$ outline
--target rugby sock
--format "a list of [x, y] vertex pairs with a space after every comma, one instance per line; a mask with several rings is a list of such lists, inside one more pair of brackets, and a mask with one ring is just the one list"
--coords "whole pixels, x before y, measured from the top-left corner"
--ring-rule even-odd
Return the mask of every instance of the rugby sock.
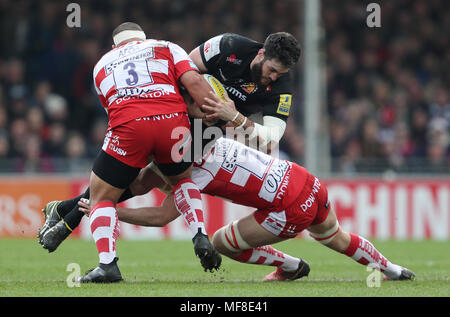
[[206, 231], [204, 223], [203, 212], [203, 207], [201, 195], [197, 185], [189, 179], [184, 179], [176, 184], [173, 189], [174, 196], [174, 200], [177, 211], [182, 215], [190, 230], [193, 238], [197, 234], [199, 230], [206, 235]]
[[256, 264], [280, 267], [287, 272], [291, 271], [295, 271], [298, 267], [300, 260], [299, 258], [295, 258], [276, 249], [269, 245], [260, 247], [254, 248], [243, 251], [240, 255], [234, 258], [236, 261], [244, 263], [252, 264]]
[[80, 199], [83, 198], [89, 199], [89, 195], [90, 191], [88, 186], [86, 191], [82, 194], [72, 199], [61, 201], [59, 205], [57, 207], [57, 211], [61, 218], [63, 218], [68, 214], [75, 208], [79, 208], [77, 204]]
[[80, 207], [77, 204], [63, 219], [67, 227], [72, 231], [79, 225], [82, 219], [85, 214], [77, 209]]
[[[90, 197], [90, 191], [89, 186], [86, 191], [82, 194], [72, 199], [61, 201], [59, 205], [57, 207], [57, 211], [60, 216], [60, 217], [64, 218], [74, 210], [78, 211], [78, 201], [82, 198], [89, 199]], [[131, 192], [130, 188], [127, 188], [122, 194], [120, 197], [118, 202], [122, 202], [131, 198], [135, 196], [131, 193]], [[85, 214], [81, 213], [81, 217]], [[75, 225], [75, 228], [79, 223]], [[81, 218], [80, 219], [81, 222]]]
[[108, 201], [104, 201], [95, 205], [92, 209], [89, 216], [90, 223], [90, 227], [97, 249], [99, 256], [99, 263], [108, 264], [112, 262], [116, 256], [116, 240], [119, 234], [119, 224], [116, 210], [113, 203]]
[[402, 267], [392, 263], [385, 258], [373, 245], [373, 244], [364, 238], [356, 234], [350, 233], [351, 240], [349, 246], [343, 253], [359, 263], [365, 265], [373, 264], [390, 279], [394, 279], [398, 277], [401, 273]]
[[[70, 212], [62, 216], [65, 223], [68, 228], [72, 231], [79, 225], [82, 219], [85, 214], [83, 212], [79, 211], [78, 200], [82, 198], [89, 199], [89, 187], [85, 193], [73, 199], [61, 202], [61, 203], [65, 202], [67, 204], [63, 208], [65, 209], [69, 207], [73, 204], [73, 201], [77, 202]], [[134, 197], [129, 188], [127, 188], [124, 192], [119, 198], [119, 202], [122, 202], [130, 198]]]

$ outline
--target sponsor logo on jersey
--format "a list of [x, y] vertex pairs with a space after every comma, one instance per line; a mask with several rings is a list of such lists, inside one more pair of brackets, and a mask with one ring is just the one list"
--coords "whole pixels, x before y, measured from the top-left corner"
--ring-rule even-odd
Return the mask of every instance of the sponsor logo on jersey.
[[162, 90], [157, 90], [155, 91], [151, 89], [139, 88], [132, 88], [130, 89], [119, 89], [118, 92], [118, 98], [128, 96], [133, 96], [140, 95], [141, 98], [158, 98], [162, 96], [170, 95], [170, 92]]
[[[115, 68], [125, 63], [130, 62], [135, 62], [140, 60], [144, 60], [151, 59], [155, 57], [154, 49], [152, 48], [145, 48], [136, 52], [132, 51], [136, 54], [127, 57], [123, 56], [120, 56], [120, 58], [104, 66], [105, 72], [106, 76], [107, 75], [112, 72]], [[134, 46], [137, 47], [139, 46]]]
[[257, 88], [256, 84], [252, 83], [244, 83], [246, 84], [242, 84], [241, 87], [246, 93], [251, 94], [257, 90]]
[[211, 46], [210, 42], [206, 42], [204, 46], [204, 52], [205, 54], [209, 52]]
[[237, 158], [238, 154], [238, 150], [235, 146], [235, 148], [228, 152], [227, 155], [227, 156], [223, 162], [222, 167], [225, 170], [231, 173], [233, 172], [236, 165]]
[[135, 43], [130, 43], [127, 45], [125, 45], [120, 48], [118, 53], [119, 57], [120, 58], [121, 58], [127, 55], [136, 52], [138, 49], [139, 51], [140, 46]]
[[290, 168], [287, 172], [286, 176], [281, 184], [277, 194], [276, 195], [276, 199], [281, 200], [284, 196], [288, 187], [290, 175]]
[[120, 148], [119, 148], [112, 143], [110, 143], [108, 147], [109, 147], [110, 150], [118, 154], [118, 155], [125, 156], [126, 156], [127, 152], [124, 150]]
[[269, 231], [276, 235], [277, 235], [284, 231], [287, 219], [286, 220], [286, 215], [285, 211], [281, 211], [279, 212], [270, 212], [268, 216], [266, 218], [261, 225]]
[[141, 87], [125, 88], [117, 89], [117, 98], [116, 103], [121, 103], [122, 101], [129, 100], [125, 97], [130, 97], [139, 96], [139, 98], [158, 98], [169, 95], [175, 93], [175, 88], [171, 85], [163, 84], [159, 85], [158, 84], [154, 85], [151, 85], [147, 87]]
[[[287, 161], [281, 160], [283, 161], [276, 160], [265, 177], [264, 182], [259, 192], [258, 196], [267, 201], [272, 202], [275, 198], [282, 199], [287, 188], [288, 183], [289, 179], [286, 180], [286, 177], [289, 173], [291, 164]], [[283, 192], [280, 191], [281, 187], [283, 187]]]
[[277, 113], [280, 114], [288, 116], [289, 115], [292, 99], [292, 95], [290, 94], [281, 94], [279, 104], [277, 109]]
[[102, 148], [103, 151], [106, 151], [108, 145], [111, 139], [112, 133], [111, 129], [110, 132], [109, 130], [105, 136]]
[[112, 136], [112, 131], [108, 131], [108, 133], [106, 134], [102, 148], [102, 150], [106, 151], [108, 149], [122, 156], [126, 156], [127, 152], [124, 150], [118, 147], [120, 145], [119, 136], [117, 135]]
[[296, 230], [297, 226], [292, 224], [289, 224], [285, 230], [285, 234], [290, 235], [288, 236], [293, 236], [297, 235], [297, 234]]
[[315, 193], [316, 194], [317, 194], [321, 186], [320, 182], [317, 177], [316, 179], [315, 177], [315, 181], [313, 185], [312, 190], [308, 197], [307, 198], [304, 203], [300, 204], [300, 206], [303, 212], [307, 212], [307, 211], [314, 203], [316, 199]]
[[127, 151], [124, 150], [118, 147], [111, 143], [110, 143], [108, 147], [111, 151], [115, 152], [120, 155], [122, 156], [126, 156], [127, 155]]
[[204, 53], [205, 61], [207, 62], [213, 57], [220, 53], [220, 42], [222, 38], [222, 35], [214, 37], [213, 37], [204, 44], [203, 53]]
[[118, 146], [120, 145], [119, 136], [117, 135], [113, 137], [111, 141], [113, 143], [117, 146]]
[[264, 221], [267, 225], [278, 231], [278, 232], [282, 230], [284, 225], [282, 224], [281, 224], [275, 220], [268, 217]]
[[247, 96], [245, 95], [241, 92], [235, 88], [234, 87], [226, 86], [225, 89], [232, 95], [236, 97], [245, 102], [247, 100]]
[[240, 65], [242, 63], [242, 59], [237, 59], [235, 54], [233, 54], [229, 56], [226, 59], [226, 61], [235, 65]]
[[173, 114], [168, 114], [156, 115], [144, 117], [138, 118], [134, 120], [137, 121], [142, 121], [140, 120], [148, 121], [152, 120], [154, 121], [158, 121], [178, 117], [179, 114], [177, 113], [171, 113]]

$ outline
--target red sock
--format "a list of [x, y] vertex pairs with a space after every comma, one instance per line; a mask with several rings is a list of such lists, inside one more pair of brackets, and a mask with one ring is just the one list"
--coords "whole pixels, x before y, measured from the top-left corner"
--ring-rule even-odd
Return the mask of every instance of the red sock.
[[108, 201], [104, 201], [97, 204], [93, 207], [89, 215], [90, 227], [97, 249], [99, 255], [100, 263], [107, 264], [111, 263], [116, 256], [116, 240], [119, 234], [119, 224], [116, 210], [113, 203]]
[[299, 263], [299, 259], [295, 258], [276, 249], [269, 245], [260, 247], [249, 249], [242, 252], [239, 256], [233, 259], [239, 262], [251, 264], [257, 264], [264, 265], [281, 267], [284, 271], [293, 271], [297, 269]]
[[375, 264], [378, 269], [382, 272], [389, 278], [394, 278], [398, 277], [401, 273], [401, 267], [395, 264], [393, 264], [389, 261], [375, 248], [371, 242], [360, 236], [356, 234], [350, 233], [351, 240], [349, 246], [343, 253], [363, 265]]
[[207, 234], [205, 228], [203, 214], [203, 207], [201, 195], [197, 185], [189, 179], [184, 179], [176, 184], [173, 189], [175, 205], [178, 211], [183, 217], [188, 225], [190, 230], [193, 238], [199, 230], [204, 234]]

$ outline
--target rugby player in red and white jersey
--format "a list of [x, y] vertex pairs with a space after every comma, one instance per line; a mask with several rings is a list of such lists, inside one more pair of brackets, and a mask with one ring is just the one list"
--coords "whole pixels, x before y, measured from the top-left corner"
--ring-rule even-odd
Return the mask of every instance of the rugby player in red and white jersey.
[[[118, 26], [113, 32], [114, 47], [100, 59], [94, 68], [93, 74], [95, 86], [99, 98], [108, 115], [109, 125], [102, 149], [94, 162], [90, 180], [90, 226], [99, 256], [99, 266], [82, 277], [80, 282], [114, 282], [122, 280], [116, 257], [116, 242], [119, 232], [116, 209], [116, 204], [123, 193], [152, 158], [169, 183], [173, 186], [173, 197], [176, 208], [183, 216], [192, 232], [195, 252], [205, 269], [216, 269], [220, 266], [221, 258], [210, 242], [203, 221], [203, 208], [200, 192], [196, 184], [190, 179], [192, 162], [182, 162], [182, 155], [191, 144], [190, 125], [187, 113], [187, 106], [180, 92], [179, 84], [183, 85], [190, 95], [200, 105], [211, 89], [185, 51], [177, 45], [171, 42], [147, 39], [140, 26], [134, 23], [127, 22]], [[174, 135], [176, 129], [179, 133]]]
[[[375, 248], [372, 243], [357, 234], [345, 232], [339, 225], [336, 215], [330, 204], [326, 187], [313, 175], [304, 168], [292, 162], [275, 158], [227, 138], [219, 138], [210, 151], [198, 164], [193, 164], [192, 179], [203, 193], [227, 199], [235, 203], [256, 208], [254, 212], [219, 229], [213, 236], [213, 244], [220, 253], [236, 261], [253, 264], [276, 266], [276, 270], [265, 277], [265, 281], [293, 280], [309, 274], [309, 265], [305, 260], [291, 256], [272, 247], [271, 244], [293, 238], [306, 229], [314, 239], [334, 250], [344, 254], [363, 265], [372, 265], [382, 271], [388, 280], [414, 280], [415, 274], [407, 269], [392, 263]], [[164, 226], [179, 216], [169, 192], [161, 207], [127, 208], [118, 208], [119, 220], [133, 224], [145, 226]], [[80, 211], [88, 213], [90, 208], [86, 205], [86, 199], [79, 201]], [[160, 179], [154, 179], [146, 183], [164, 186], [164, 182]], [[150, 188], [141, 187], [141, 195]]]
[[[292, 102], [293, 82], [289, 71], [300, 58], [301, 50], [299, 43], [291, 34], [284, 32], [278, 32], [269, 35], [264, 42], [260, 43], [239, 35], [227, 33], [211, 38], [192, 51], [189, 55], [201, 72], [210, 74], [220, 79], [229, 94], [226, 101], [216, 102], [208, 97], [203, 107], [210, 119], [221, 119], [222, 123], [217, 124], [228, 132], [232, 126], [231, 133], [241, 137], [247, 135], [250, 143], [273, 154], [277, 144], [284, 133]], [[79, 225], [84, 214], [78, 211], [77, 204], [80, 198], [89, 198], [89, 187], [84, 193], [71, 199], [60, 201], [50, 201], [42, 210], [45, 217], [45, 222], [38, 234], [40, 244], [50, 252], [55, 251], [62, 241]], [[203, 153], [196, 153], [196, 149], [203, 151], [205, 145], [212, 141], [212, 134], [203, 133], [207, 125], [200, 125], [192, 124], [194, 145], [191, 152], [194, 157]], [[121, 196], [120, 201], [126, 200], [134, 195], [131, 185]], [[127, 67], [129, 80], [134, 81], [135, 70], [130, 65]], [[123, 91], [131, 93], [131, 89]]]

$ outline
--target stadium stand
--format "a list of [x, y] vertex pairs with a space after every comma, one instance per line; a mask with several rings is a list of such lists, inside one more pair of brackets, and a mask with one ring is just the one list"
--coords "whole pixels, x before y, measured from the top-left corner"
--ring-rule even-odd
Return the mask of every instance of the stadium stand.
[[[0, 4], [0, 172], [88, 172], [93, 158], [102, 142], [106, 126], [106, 116], [97, 99], [92, 82], [92, 70], [96, 61], [111, 45], [110, 35], [114, 26], [128, 19], [141, 24], [151, 38], [163, 38], [177, 43], [188, 51], [212, 36], [226, 32], [234, 32], [261, 41], [271, 32], [288, 31], [302, 41], [300, 25], [301, 0], [254, 0], [250, 1], [230, 0], [203, 1], [199, 0], [143, 1], [77, 1], [81, 8], [81, 28], [66, 26], [66, 1], [2, 0]], [[442, 13], [448, 5], [446, 0], [382, 1], [382, 28], [366, 27], [366, 6], [359, 0], [333, 1], [324, 0], [322, 4], [322, 20], [324, 28], [323, 48], [326, 54], [327, 108], [331, 141], [332, 172], [346, 173], [391, 171], [441, 174], [450, 172], [450, 38], [450, 16]], [[301, 65], [294, 75], [299, 88], [294, 98], [295, 105], [281, 148], [286, 157], [301, 164], [304, 152], [302, 121]]]

